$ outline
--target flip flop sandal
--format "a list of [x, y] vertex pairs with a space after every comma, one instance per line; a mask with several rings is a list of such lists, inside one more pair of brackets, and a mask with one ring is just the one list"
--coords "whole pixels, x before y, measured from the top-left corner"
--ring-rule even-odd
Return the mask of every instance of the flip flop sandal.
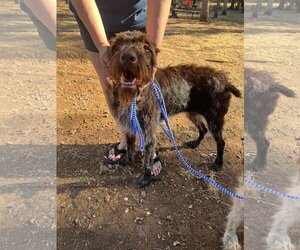
[[[163, 171], [162, 164], [161, 165], [161, 170], [159, 174], [155, 176], [153, 175], [151, 175], [151, 181], [161, 180], [159, 179], [161, 179], [163, 175]], [[157, 162], [161, 162], [160, 155], [159, 157], [158, 153], [155, 154], [157, 155], [152, 161], [152, 169]]]
[[117, 160], [110, 160], [107, 156], [107, 162], [108, 164], [112, 164], [127, 165], [128, 161], [127, 154], [127, 150], [125, 149], [120, 149], [122, 150], [118, 149], [118, 147], [119, 143], [118, 143], [116, 144], [115, 144], [113, 148], [114, 150], [114, 154], [115, 156], [119, 155], [123, 155], [122, 157]]
[[[146, 187], [147, 186], [153, 181], [155, 181], [160, 180], [163, 174], [163, 168], [162, 168], [159, 174], [156, 176], [151, 175], [151, 173], [146, 173], [140, 177], [138, 184], [140, 188]], [[154, 164], [160, 161], [160, 158], [158, 154], [157, 155], [153, 160], [152, 163], [152, 169], [154, 165]]]

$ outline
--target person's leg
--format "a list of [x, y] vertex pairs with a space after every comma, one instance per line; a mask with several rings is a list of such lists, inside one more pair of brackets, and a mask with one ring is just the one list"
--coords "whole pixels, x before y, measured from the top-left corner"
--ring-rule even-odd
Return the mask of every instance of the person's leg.
[[[87, 50], [88, 56], [98, 76], [104, 95], [109, 109], [114, 118], [116, 117], [112, 108], [112, 85], [108, 81], [105, 74], [103, 74], [103, 60], [101, 60], [99, 52], [94, 43], [88, 31], [83, 23], [79, 17], [75, 14], [75, 18], [78, 24], [79, 30], [84, 43]], [[108, 159], [114, 162], [118, 161], [120, 158], [124, 157], [124, 153], [115, 154], [115, 150], [113, 147], [109, 152]], [[118, 150], [122, 150], [126, 149], [126, 138], [123, 134], [120, 144], [116, 146]], [[108, 38], [113, 34], [107, 34]], [[117, 126], [117, 119], [115, 119]]]
[[[112, 102], [113, 98], [112, 91], [112, 85], [108, 81], [103, 73], [103, 65], [98, 50], [95, 46], [91, 37], [88, 31], [79, 17], [75, 15], [75, 18], [78, 24], [80, 32], [84, 42], [86, 48], [88, 52], [88, 56], [93, 66], [97, 73], [104, 95], [111, 114], [115, 117], [114, 112], [112, 108]], [[115, 154], [115, 150], [113, 147], [109, 152], [108, 159], [116, 163], [119, 159], [124, 157], [124, 153]], [[162, 168], [160, 161], [153, 163], [152, 170], [152, 175], [156, 176], [161, 172]], [[123, 150], [127, 148], [126, 141], [126, 137], [127, 136], [123, 135], [120, 143], [117, 147], [118, 150]], [[111, 33], [107, 33], [107, 38], [110, 38], [115, 34]], [[117, 126], [118, 124], [117, 119], [115, 119]], [[155, 160], [156, 155], [152, 156]], [[118, 126], [121, 132], [122, 132], [119, 126]], [[145, 29], [141, 31], [145, 31]]]
[[[111, 92], [112, 94], [111, 86], [107, 79], [103, 76], [101, 74], [101, 67], [102, 67], [100, 58], [99, 53], [96, 52], [88, 51], [88, 56], [93, 66], [97, 73], [106, 101], [107, 104], [111, 114], [113, 114], [112, 103], [112, 97]], [[119, 160], [122, 156], [121, 154], [115, 155], [114, 149], [112, 148], [109, 152], [108, 158], [113, 161], [115, 161]], [[122, 134], [122, 138], [121, 141], [117, 147], [119, 150], [126, 149], [127, 145], [126, 144], [126, 136]], [[116, 124], [118, 124], [117, 120], [115, 119]]]

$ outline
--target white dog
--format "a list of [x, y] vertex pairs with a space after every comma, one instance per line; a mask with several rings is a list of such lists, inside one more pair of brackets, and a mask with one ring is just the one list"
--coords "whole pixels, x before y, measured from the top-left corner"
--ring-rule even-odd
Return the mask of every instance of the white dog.
[[[266, 240], [267, 242], [267, 250], [293, 250], [297, 248], [292, 244], [290, 239], [288, 235], [288, 229], [294, 225], [300, 218], [300, 200], [283, 199], [283, 201], [278, 212], [273, 216], [273, 222], [269, 233]], [[296, 196], [300, 196], [300, 172], [299, 176], [293, 180], [293, 184], [291, 188], [288, 189], [287, 193]], [[299, 162], [300, 165], [300, 159]]]
[[[223, 243], [223, 249], [226, 250], [238, 250], [242, 249], [238, 241], [237, 233], [237, 229], [242, 222], [244, 218], [244, 202], [243, 200], [233, 199], [233, 204], [231, 208], [231, 210], [227, 217], [227, 221], [226, 228], [224, 235], [222, 239]], [[236, 191], [237, 194], [243, 196], [244, 192], [242, 181], [240, 181], [240, 186]]]
[[[266, 239], [267, 246], [267, 250], [296, 250], [295, 246], [292, 244], [290, 239], [288, 235], [288, 229], [294, 225], [296, 221], [300, 219], [300, 201], [283, 198], [282, 203], [279, 210], [273, 217], [273, 222], [269, 233]], [[240, 250], [241, 247], [238, 241], [237, 234], [237, 228], [241, 223], [243, 219], [244, 213], [244, 203], [240, 200], [234, 199], [232, 207], [230, 212], [227, 217], [227, 221], [226, 228], [224, 235], [222, 239], [223, 243], [223, 250]], [[296, 196], [300, 196], [300, 168], [299, 170], [299, 176], [293, 179], [293, 182], [291, 186], [287, 191], [288, 194]], [[243, 194], [243, 188], [242, 186], [237, 189], [237, 193], [241, 195]], [[298, 163], [300, 167], [300, 159]]]

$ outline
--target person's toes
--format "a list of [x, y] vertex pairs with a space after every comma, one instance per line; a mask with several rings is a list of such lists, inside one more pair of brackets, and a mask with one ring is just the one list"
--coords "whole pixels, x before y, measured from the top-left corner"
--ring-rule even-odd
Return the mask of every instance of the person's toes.
[[161, 165], [159, 165], [157, 171], [157, 175], [159, 175], [161, 171]]
[[112, 158], [114, 155], [114, 149], [113, 148], [109, 151], [108, 156], [108, 158], [111, 159], [112, 159]]
[[115, 161], [121, 159], [121, 154], [114, 156], [114, 159]]
[[153, 171], [153, 176], [156, 176], [156, 167], [154, 166], [153, 170], [152, 173]]
[[121, 157], [120, 153], [119, 155], [113, 155], [111, 158], [112, 161], [116, 161], [120, 159]]
[[152, 175], [155, 176], [159, 175], [162, 169], [161, 164], [162, 163], [158, 162], [156, 163], [155, 163], [151, 172]]
[[161, 165], [159, 165], [158, 171], [158, 175], [162, 170], [162, 169]]

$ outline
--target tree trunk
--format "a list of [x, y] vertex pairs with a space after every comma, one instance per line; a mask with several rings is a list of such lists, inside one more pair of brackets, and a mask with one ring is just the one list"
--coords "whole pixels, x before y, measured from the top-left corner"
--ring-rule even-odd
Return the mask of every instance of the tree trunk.
[[258, 16], [259, 6], [260, 6], [262, 1], [261, 0], [257, 0], [256, 5], [252, 14], [253, 19], [254, 18], [257, 18]]
[[220, 10], [221, 6], [220, 7], [221, 1], [222, 0], [217, 0], [216, 5], [214, 7], [214, 17], [217, 18], [218, 16], [218, 11]]
[[267, 7], [265, 13], [265, 15], [272, 15], [273, 9], [273, 4], [274, 0], [268, 0]]
[[200, 17], [200, 21], [207, 22], [208, 22], [209, 18], [209, 0], [202, 0], [201, 10]]
[[296, 3], [297, 11], [300, 12], [300, 0], [296, 0]]
[[227, 13], [227, 6], [228, 0], [224, 0], [223, 10], [222, 11], [222, 15], [226, 15]]

